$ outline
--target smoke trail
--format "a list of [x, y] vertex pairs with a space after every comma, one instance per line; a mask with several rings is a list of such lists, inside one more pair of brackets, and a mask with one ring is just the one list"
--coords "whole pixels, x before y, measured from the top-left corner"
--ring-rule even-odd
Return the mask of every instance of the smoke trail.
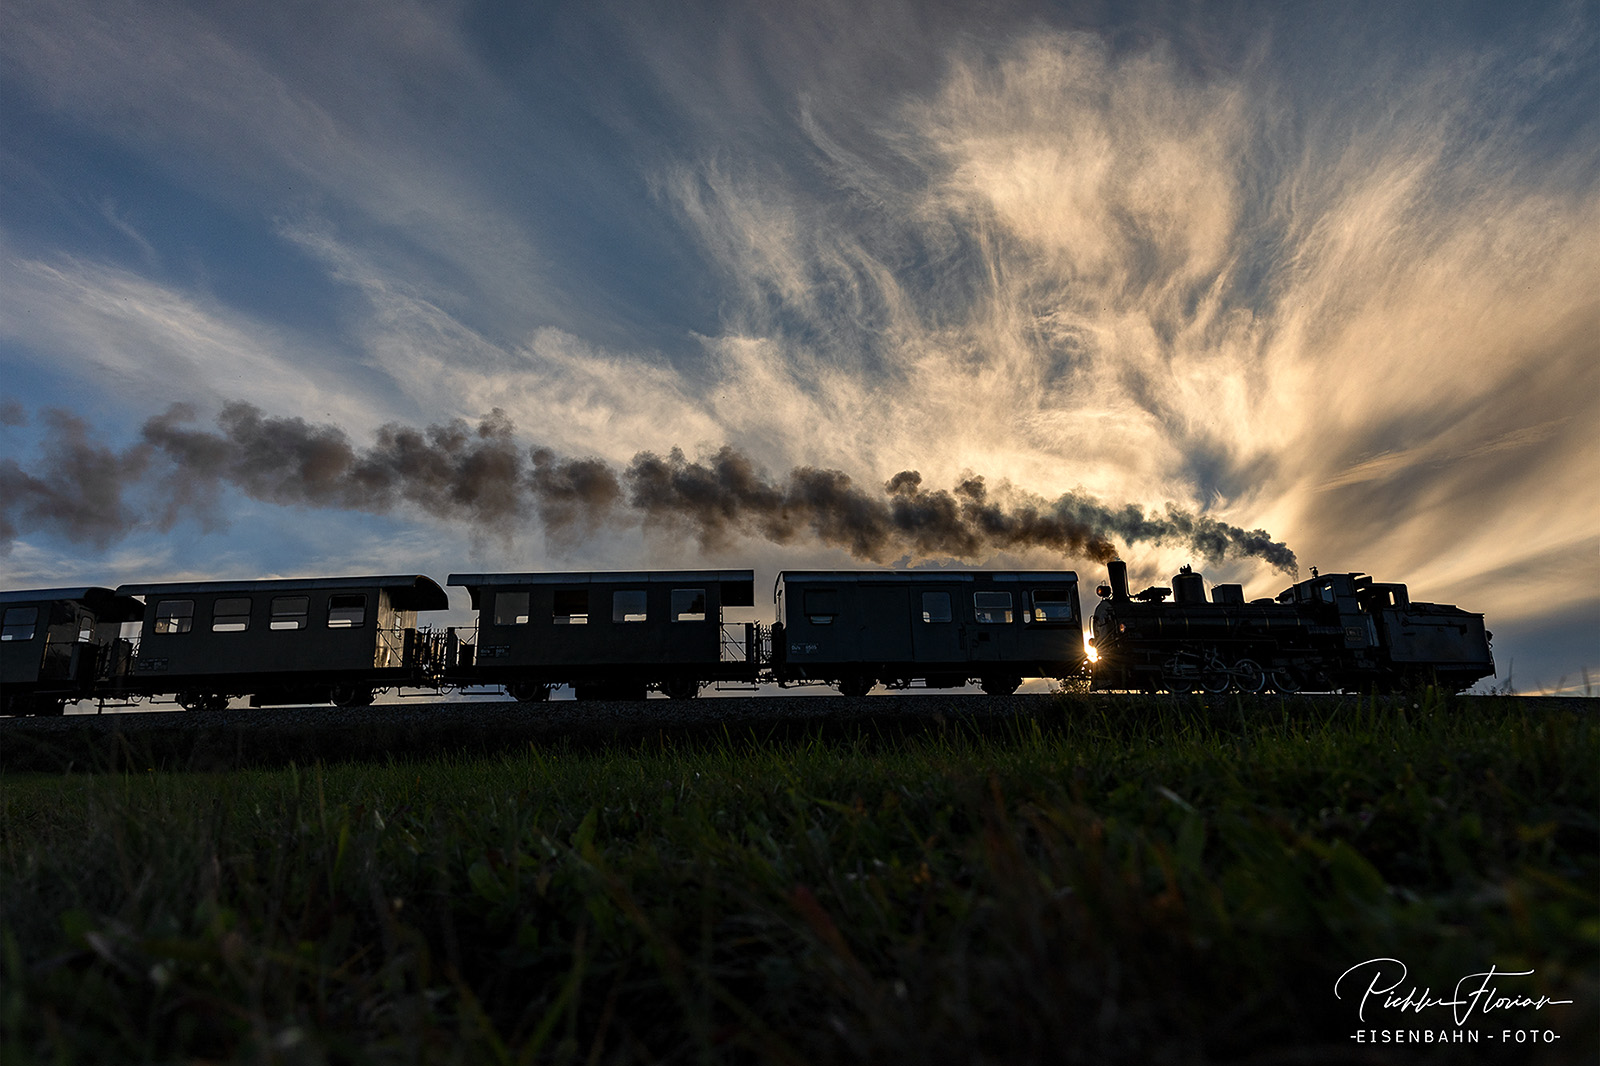
[[[1296, 573], [1295, 554], [1263, 530], [1248, 531], [1171, 506], [1158, 516], [1131, 505], [1114, 508], [1079, 492], [1048, 500], [1004, 484], [992, 492], [982, 476], [969, 476], [950, 490], [926, 489], [918, 471], [901, 471], [873, 492], [840, 471], [799, 466], [777, 481], [729, 445], [700, 462], [674, 448], [665, 457], [640, 451], [620, 474], [600, 458], [564, 458], [545, 448], [521, 449], [510, 420], [497, 409], [473, 427], [460, 420], [420, 430], [391, 423], [379, 429], [373, 446], [359, 450], [340, 428], [267, 415], [247, 403], [228, 403], [217, 418], [218, 433], [192, 428], [193, 409], [179, 404], [143, 424], [140, 443], [122, 454], [88, 444], [82, 422], [60, 413], [51, 416], [56, 435], [41, 476], [27, 475], [13, 462], [0, 463], [0, 535], [8, 545], [22, 527], [53, 525], [70, 538], [103, 545], [141, 522], [166, 527], [185, 514], [213, 518], [224, 485], [273, 504], [384, 513], [406, 506], [479, 528], [508, 534], [534, 518], [558, 545], [617, 521], [684, 530], [709, 551], [744, 535], [783, 545], [808, 540], [847, 550], [855, 558], [882, 563], [908, 556], [978, 560], [1002, 551], [1037, 549], [1101, 562], [1116, 557], [1114, 542], [1184, 545], [1211, 562], [1230, 556], [1260, 558], [1284, 573]], [[159, 514], [141, 518], [119, 495], [125, 482], [153, 479], [163, 504]]]
[[[123, 496], [124, 488], [142, 476], [150, 460], [149, 448], [140, 445], [121, 453], [89, 441], [85, 421], [69, 413], [52, 409], [44, 414], [47, 437], [43, 477], [27, 473], [14, 459], [0, 459], [0, 553], [6, 550], [23, 529], [40, 529], [58, 533], [75, 542], [87, 542], [103, 550], [139, 521], [135, 511]], [[20, 424], [21, 417], [9, 418], [7, 424]]]
[[723, 545], [736, 533], [785, 544], [807, 536], [866, 560], [883, 563], [906, 555], [976, 559], [998, 551], [1044, 548], [1065, 556], [1105, 561], [1118, 556], [1112, 537], [1128, 542], [1182, 544], [1213, 563], [1227, 556], [1258, 557], [1284, 573], [1297, 573], [1295, 553], [1263, 530], [1248, 531], [1168, 505], [1164, 516], [1150, 516], [1134, 505], [1114, 509], [1087, 495], [1069, 493], [1051, 501], [1007, 487], [1002, 500], [991, 500], [984, 477], [968, 477], [951, 490], [924, 490], [919, 472], [903, 471], [890, 478], [879, 495], [860, 488], [842, 471], [795, 468], [784, 483], [767, 482], [746, 457], [726, 445], [705, 462], [691, 462], [676, 448], [664, 459], [650, 452], [637, 454], [625, 473], [630, 505], [651, 520], [685, 525], [706, 548]]

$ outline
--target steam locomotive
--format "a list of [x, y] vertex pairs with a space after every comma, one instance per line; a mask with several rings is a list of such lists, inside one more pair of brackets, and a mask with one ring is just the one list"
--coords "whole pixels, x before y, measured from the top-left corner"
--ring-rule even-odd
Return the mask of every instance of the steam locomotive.
[[845, 695], [864, 695], [873, 688], [957, 688], [975, 682], [991, 695], [1012, 693], [1024, 678], [1091, 679], [1094, 689], [1241, 691], [1382, 688], [1421, 679], [1460, 689], [1494, 670], [1482, 617], [1453, 607], [1409, 602], [1404, 585], [1379, 585], [1357, 574], [1315, 575], [1271, 600], [1244, 601], [1239, 585], [1217, 585], [1208, 603], [1202, 577], [1185, 569], [1168, 588], [1128, 595], [1125, 565], [1113, 561], [1093, 622], [1092, 653], [1085, 651], [1077, 575], [1072, 571], [789, 571], [779, 575], [773, 591], [777, 622], [730, 621], [729, 610], [754, 606], [754, 571], [726, 570], [451, 575], [446, 583], [465, 589], [477, 616], [473, 626], [437, 628], [418, 619], [449, 606], [445, 589], [427, 576], [408, 575], [248, 581], [158, 583], [0, 592], [0, 714], [61, 714], [68, 703], [92, 699], [103, 706], [171, 701], [188, 710], [219, 709], [242, 697], [253, 706], [304, 704], [367, 705], [380, 693], [499, 692], [535, 704], [565, 685], [580, 699], [643, 699], [652, 691], [689, 699], [708, 687], [750, 689], [762, 684], [834, 686]]
[[1496, 672], [1483, 617], [1452, 606], [1411, 601], [1405, 584], [1379, 583], [1360, 573], [1318, 574], [1289, 587], [1272, 599], [1245, 600], [1241, 585], [1216, 584], [1208, 602], [1202, 576], [1185, 566], [1168, 587], [1152, 587], [1130, 596], [1125, 563], [1109, 563], [1109, 583], [1097, 589], [1101, 600], [1093, 615], [1094, 688], [1212, 692], [1296, 692], [1303, 689], [1385, 691], [1420, 683], [1434, 683], [1454, 692]]

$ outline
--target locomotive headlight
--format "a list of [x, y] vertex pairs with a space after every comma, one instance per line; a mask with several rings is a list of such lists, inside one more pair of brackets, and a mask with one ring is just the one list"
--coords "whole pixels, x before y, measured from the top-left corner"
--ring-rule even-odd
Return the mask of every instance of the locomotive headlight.
[[1092, 663], [1097, 662], [1099, 657], [1094, 638], [1090, 637], [1085, 638], [1086, 657]]

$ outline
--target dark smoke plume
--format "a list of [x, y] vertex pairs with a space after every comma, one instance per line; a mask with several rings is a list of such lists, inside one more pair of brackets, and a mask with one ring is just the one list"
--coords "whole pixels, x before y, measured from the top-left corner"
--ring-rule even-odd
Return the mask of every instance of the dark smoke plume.
[[1111, 536], [1134, 542], [1185, 544], [1211, 562], [1230, 555], [1260, 558], [1287, 574], [1297, 572], [1294, 552], [1262, 530], [1248, 531], [1168, 506], [1164, 516], [1148, 516], [1134, 505], [1113, 510], [1092, 497], [1070, 493], [1051, 501], [1007, 488], [1003, 503], [992, 500], [983, 477], [967, 477], [951, 491], [923, 489], [918, 472], [906, 470], [891, 477], [880, 494], [866, 491], [841, 471], [796, 467], [782, 484], [767, 481], [742, 454], [726, 445], [704, 462], [690, 461], [676, 448], [665, 459], [648, 452], [637, 454], [624, 475], [631, 506], [649, 520], [686, 526], [707, 547], [719, 546], [738, 533], [782, 544], [806, 538], [845, 549], [858, 558], [884, 563], [904, 556], [980, 558], [996, 552], [1043, 548], [1063, 555], [1103, 562], [1118, 557]]
[[26, 528], [57, 532], [73, 542], [88, 542], [103, 550], [140, 521], [135, 510], [124, 499], [124, 490], [144, 474], [150, 458], [148, 447], [137, 446], [121, 453], [90, 441], [84, 421], [68, 413], [51, 409], [44, 416], [46, 439], [43, 476], [26, 473], [14, 459], [0, 459], [0, 551], [8, 550], [12, 541]]
[[[981, 559], [998, 552], [1041, 548], [1066, 556], [1105, 562], [1118, 554], [1112, 542], [1183, 544], [1211, 562], [1229, 555], [1260, 558], [1286, 574], [1297, 572], [1294, 553], [1263, 530], [1248, 531], [1169, 506], [1158, 516], [1131, 505], [1116, 508], [1074, 492], [1051, 501], [970, 475], [950, 490], [925, 489], [917, 471], [901, 471], [875, 492], [839, 471], [800, 466], [773, 481], [746, 456], [727, 445], [703, 460], [690, 460], [676, 447], [665, 456], [640, 451], [620, 474], [600, 458], [564, 458], [544, 448], [523, 451], [505, 414], [497, 409], [474, 427], [460, 420], [419, 430], [394, 424], [382, 426], [372, 447], [359, 450], [338, 427], [268, 416], [249, 404], [229, 403], [217, 418], [217, 433], [191, 427], [194, 411], [180, 404], [144, 423], [141, 443], [121, 454], [88, 443], [81, 421], [52, 413], [54, 436], [42, 475], [27, 475], [13, 461], [0, 462], [0, 535], [8, 545], [22, 527], [49, 526], [71, 538], [103, 545], [141, 522], [164, 528], [188, 513], [214, 521], [222, 487], [229, 486], [255, 499], [286, 505], [386, 513], [404, 506], [506, 535], [534, 519], [556, 543], [568, 543], [618, 520], [684, 530], [710, 550], [745, 535], [778, 544], [812, 541], [844, 549], [856, 558], [882, 563], [906, 557]], [[141, 519], [121, 497], [124, 487], [137, 481], [151, 482], [164, 502], [158, 514]]]

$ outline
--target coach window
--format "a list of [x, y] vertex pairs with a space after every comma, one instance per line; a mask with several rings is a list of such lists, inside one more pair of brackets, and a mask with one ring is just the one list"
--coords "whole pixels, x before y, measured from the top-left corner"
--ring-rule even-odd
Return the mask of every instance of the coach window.
[[501, 592], [494, 595], [494, 625], [527, 625], [530, 620], [530, 594], [526, 592]]
[[249, 598], [220, 598], [214, 602], [212, 632], [242, 632], [248, 629], [251, 602]]
[[647, 590], [618, 590], [613, 593], [612, 621], [617, 623], [630, 622], [647, 622]]
[[830, 589], [810, 589], [803, 592], [804, 613], [813, 625], [831, 625], [839, 612], [837, 591]]
[[294, 631], [306, 629], [309, 598], [305, 596], [289, 596], [287, 597], [274, 597], [271, 602], [271, 616], [268, 629], [279, 631]]
[[328, 628], [355, 628], [364, 626], [367, 598], [366, 593], [331, 594], [329, 601]]
[[0, 641], [28, 641], [33, 639], [37, 623], [38, 607], [17, 607], [6, 610], [0, 630]]
[[704, 589], [673, 589], [671, 595], [671, 619], [675, 622], [704, 622], [707, 617], [706, 595]]
[[1037, 589], [1032, 592], [1032, 608], [1031, 620], [1036, 623], [1069, 623], [1077, 621], [1074, 614], [1072, 601], [1069, 591], [1065, 589]]
[[952, 610], [949, 592], [938, 591], [936, 592], [923, 592], [921, 597], [922, 607], [922, 622], [927, 623], [947, 623], [952, 621]]
[[976, 622], [983, 624], [1009, 624], [1013, 621], [1012, 604], [1012, 594], [1008, 592], [975, 592], [974, 599]]
[[87, 614], [79, 615], [77, 643], [92, 643], [95, 638], [95, 618]]
[[575, 590], [555, 590], [553, 598], [553, 624], [588, 624], [588, 592], [585, 588]]
[[161, 600], [157, 605], [155, 615], [154, 634], [178, 634], [187, 633], [192, 630], [194, 607], [194, 600]]

